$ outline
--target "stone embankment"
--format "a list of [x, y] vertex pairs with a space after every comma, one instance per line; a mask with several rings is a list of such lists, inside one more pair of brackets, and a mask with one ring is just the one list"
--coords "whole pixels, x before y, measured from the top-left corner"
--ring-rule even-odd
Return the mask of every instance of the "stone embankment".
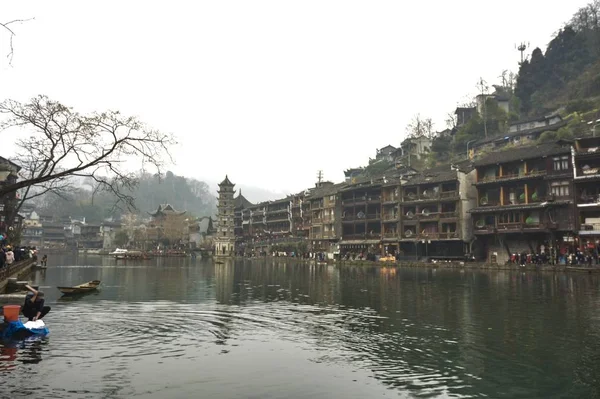
[[33, 259], [26, 259], [4, 267], [0, 271], [0, 293], [4, 293], [7, 285], [10, 278], [15, 278], [20, 279], [25, 277], [31, 273], [35, 260]]
[[[565, 265], [543, 265], [529, 264], [522, 266], [515, 264], [493, 264], [481, 262], [416, 262], [403, 261], [397, 262], [365, 261], [353, 260], [355, 261], [337, 261], [329, 260], [325, 262], [316, 262], [318, 263], [342, 266], [374, 266], [389, 267], [443, 269], [485, 270], [488, 271], [504, 271], [508, 270], [521, 271], [561, 272], [600, 273], [600, 265], [594, 265], [590, 266], [584, 265], [571, 266]], [[315, 263], [315, 259], [288, 258], [286, 257], [269, 257], [245, 258], [242, 259], [259, 260], [267, 259], [284, 261], [288, 260], [311, 263]]]

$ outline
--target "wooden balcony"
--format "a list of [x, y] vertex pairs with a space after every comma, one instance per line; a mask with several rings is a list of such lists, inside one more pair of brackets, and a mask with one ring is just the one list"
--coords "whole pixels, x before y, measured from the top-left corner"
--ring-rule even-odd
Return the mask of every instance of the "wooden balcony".
[[360, 196], [355, 198], [343, 199], [342, 201], [342, 205], [352, 205], [365, 204], [367, 200], [367, 197], [365, 196]]
[[284, 222], [288, 222], [289, 220], [289, 218], [288, 217], [284, 215], [285, 216], [279, 217], [267, 218], [267, 223]]
[[459, 195], [458, 191], [442, 191], [441, 193], [440, 191], [439, 197], [442, 199], [454, 198], [458, 196]]
[[482, 184], [495, 183], [499, 182], [512, 181], [523, 179], [535, 178], [540, 177], [547, 175], [547, 170], [534, 170], [527, 173], [515, 174], [505, 174], [501, 176], [485, 176], [478, 180], [476, 185]]
[[455, 211], [453, 212], [443, 212], [439, 214], [440, 219], [450, 219], [457, 218], [458, 216], [457, 212]]
[[416, 214], [416, 218], [421, 221], [430, 220], [438, 220], [440, 217], [440, 213], [436, 212], [433, 212], [429, 213], [420, 213]]
[[343, 235], [343, 239], [350, 240], [360, 240], [373, 239], [377, 239], [377, 240], [381, 239], [381, 233], [379, 232], [377, 233], [369, 234], [365, 233], [353, 234], [345, 234]]
[[400, 198], [400, 196], [391, 196], [387, 197], [385, 195], [382, 199], [382, 202], [384, 205], [389, 204], [393, 204], [399, 202]]

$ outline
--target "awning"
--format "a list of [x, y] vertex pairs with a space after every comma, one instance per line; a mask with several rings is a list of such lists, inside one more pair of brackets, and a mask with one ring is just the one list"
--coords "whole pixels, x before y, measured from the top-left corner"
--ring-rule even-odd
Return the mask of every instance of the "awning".
[[597, 235], [600, 236], [600, 230], [581, 230], [580, 232], [579, 230], [579, 235], [586, 236], [593, 236]]

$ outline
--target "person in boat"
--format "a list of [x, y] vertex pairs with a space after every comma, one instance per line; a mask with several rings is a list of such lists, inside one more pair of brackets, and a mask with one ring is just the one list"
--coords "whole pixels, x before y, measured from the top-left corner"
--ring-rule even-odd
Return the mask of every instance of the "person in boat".
[[51, 309], [49, 306], [44, 306], [44, 293], [40, 291], [34, 289], [28, 285], [25, 286], [29, 291], [26, 297], [22, 310], [23, 315], [30, 321], [34, 321], [42, 319], [45, 315], [49, 313]]
[[45, 267], [46, 265], [47, 267], [47, 260], [48, 258], [46, 254], [44, 254], [41, 261], [41, 265]]

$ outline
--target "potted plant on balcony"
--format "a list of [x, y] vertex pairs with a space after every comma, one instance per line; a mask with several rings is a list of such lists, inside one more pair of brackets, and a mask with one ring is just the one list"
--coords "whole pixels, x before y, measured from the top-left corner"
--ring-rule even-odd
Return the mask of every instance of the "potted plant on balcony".
[[531, 197], [532, 201], [537, 201], [538, 199], [538, 195], [536, 190], [532, 195]]
[[525, 193], [523, 193], [519, 195], [519, 202], [521, 203], [525, 202], [526, 196], [525, 198]]
[[530, 226], [536, 224], [536, 223], [535, 219], [531, 216], [530, 216], [528, 217], [527, 217], [525, 221], [526, 225]]

